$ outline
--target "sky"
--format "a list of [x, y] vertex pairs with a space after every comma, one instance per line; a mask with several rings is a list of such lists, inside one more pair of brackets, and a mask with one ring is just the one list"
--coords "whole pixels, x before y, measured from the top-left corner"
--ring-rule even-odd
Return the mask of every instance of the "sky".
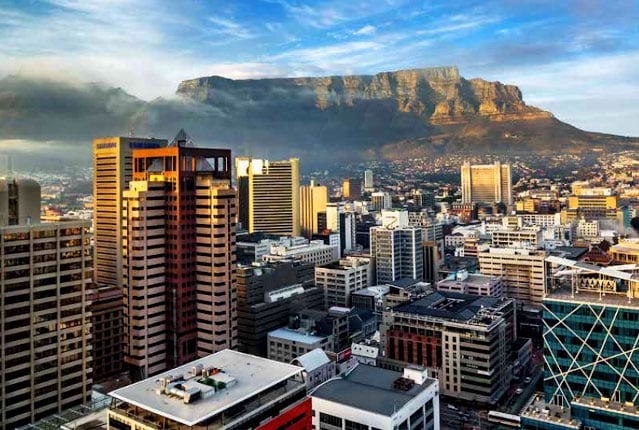
[[501, 1], [333, 0], [303, 1], [293, 0], [199, 1], [137, 0], [0, 0], [0, 77], [11, 74], [83, 82], [105, 82], [146, 100], [173, 94], [181, 80], [214, 74], [232, 78], [248, 78], [366, 74], [410, 68], [457, 65], [465, 78], [477, 77], [519, 85], [527, 103], [553, 112], [559, 119], [587, 130], [639, 136], [639, 1], [595, 0], [505, 0]]

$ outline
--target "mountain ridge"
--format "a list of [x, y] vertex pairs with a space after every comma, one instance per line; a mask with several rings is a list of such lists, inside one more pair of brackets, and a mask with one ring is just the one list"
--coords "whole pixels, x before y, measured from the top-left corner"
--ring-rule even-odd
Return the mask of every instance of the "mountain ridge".
[[404, 70], [367, 75], [235, 80], [217, 76], [202, 77], [180, 81], [175, 96], [146, 102], [128, 94], [125, 90], [100, 84], [81, 84], [13, 77], [0, 79], [0, 139], [16, 139], [63, 143], [89, 151], [93, 137], [109, 135], [129, 135], [170, 136], [184, 126], [200, 145], [232, 148], [234, 154], [274, 158], [295, 156], [320, 164], [376, 158], [403, 158], [462, 151], [469, 153], [529, 152], [542, 154], [560, 151], [573, 152], [635, 148], [639, 139], [584, 131], [562, 122], [548, 112], [526, 104], [519, 87], [478, 78], [466, 79], [454, 66]]

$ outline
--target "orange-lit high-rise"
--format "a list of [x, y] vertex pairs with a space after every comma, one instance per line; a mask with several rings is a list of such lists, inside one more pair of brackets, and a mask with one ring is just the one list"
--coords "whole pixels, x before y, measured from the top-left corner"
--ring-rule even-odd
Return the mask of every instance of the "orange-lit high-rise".
[[165, 148], [137, 150], [133, 154], [133, 180], [126, 194], [123, 225], [124, 249], [125, 355], [125, 360], [142, 376], [157, 373], [165, 360], [165, 367], [171, 367], [220, 350], [234, 347], [237, 340], [235, 284], [235, 192], [231, 185], [231, 151], [223, 149], [195, 148], [184, 131], [180, 131], [174, 142]]

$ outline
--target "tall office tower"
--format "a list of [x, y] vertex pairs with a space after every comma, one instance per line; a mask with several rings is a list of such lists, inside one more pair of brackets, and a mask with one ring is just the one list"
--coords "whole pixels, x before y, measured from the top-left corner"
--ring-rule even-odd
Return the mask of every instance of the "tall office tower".
[[432, 191], [420, 190], [416, 190], [413, 195], [414, 201], [415, 206], [419, 208], [434, 208], [435, 202], [434, 198], [434, 194]]
[[295, 158], [282, 161], [272, 161], [239, 157], [235, 160], [238, 190], [239, 210], [238, 220], [250, 233], [260, 232], [292, 236], [300, 236], [299, 165], [299, 159]]
[[354, 213], [350, 212], [346, 212], [343, 203], [336, 203], [332, 202], [327, 204], [325, 213], [318, 213], [318, 227], [322, 227], [331, 231], [339, 234], [340, 259], [345, 252], [349, 252], [355, 248], [356, 244], [356, 218]]
[[0, 227], [0, 330], [1, 357], [0, 362], [0, 429], [13, 429], [86, 402], [91, 399], [92, 367], [90, 293], [92, 270], [90, 223], [86, 221], [64, 221], [56, 223], [15, 225]]
[[512, 205], [512, 185], [511, 166], [507, 164], [496, 163], [491, 165], [472, 165], [467, 161], [462, 164], [461, 172], [462, 203], [502, 203], [508, 206]]
[[125, 345], [124, 350], [124, 360], [134, 372], [134, 379], [155, 374], [164, 370], [167, 364], [166, 337], [167, 318], [166, 291], [166, 239], [165, 183], [161, 181], [130, 181], [128, 190], [123, 191], [123, 258], [124, 326]]
[[314, 181], [311, 181], [310, 185], [300, 187], [300, 202], [301, 206], [300, 211], [301, 231], [301, 235], [309, 239], [313, 236], [312, 235], [319, 232], [318, 227], [318, 214], [321, 212], [326, 211], [326, 207], [328, 198], [327, 190], [326, 186], [315, 185]]
[[[235, 193], [231, 186], [231, 150], [196, 148], [182, 129], [172, 144], [165, 148], [136, 150], [133, 154], [133, 180], [126, 195], [126, 216], [122, 229], [127, 238], [125, 292], [125, 331], [127, 335], [127, 361], [142, 377], [160, 368], [162, 349], [166, 355], [166, 365], [171, 366], [226, 348], [235, 347], [237, 337], [236, 318], [235, 255]], [[144, 333], [143, 346], [137, 344], [142, 335], [134, 333]], [[140, 352], [134, 355], [134, 347]], [[164, 346], [161, 340], [165, 336]]]
[[[132, 137], [106, 137], [94, 139], [93, 144], [94, 156], [93, 160], [94, 176], [93, 186], [94, 208], [94, 276], [98, 299], [93, 304], [92, 312], [100, 321], [94, 320], [92, 337], [95, 360], [93, 364], [96, 381], [121, 372], [123, 368], [123, 348], [124, 340], [121, 328], [123, 321], [115, 321], [123, 315], [122, 286], [122, 238], [121, 234], [122, 212], [122, 194], [132, 177], [132, 151], [136, 149], [161, 147], [167, 145], [167, 140]], [[105, 328], [106, 319], [114, 320], [112, 327]]]
[[359, 178], [344, 178], [343, 183], [343, 197], [352, 201], [361, 200], [362, 196], [362, 180]]
[[639, 415], [637, 411], [639, 404], [638, 370], [639, 362], [636, 352], [639, 336], [637, 325], [639, 318], [639, 293], [636, 278], [626, 268], [609, 266], [603, 272], [599, 266], [552, 256], [546, 260], [554, 268], [548, 277], [547, 295], [543, 298], [543, 317], [544, 365], [543, 396], [538, 396], [521, 415], [522, 429], [611, 429], [615, 430], [639, 428]]
[[424, 265], [423, 267], [424, 273], [423, 280], [434, 286], [439, 281], [438, 274], [440, 257], [439, 256], [439, 245], [437, 241], [433, 240], [427, 240], [422, 242], [423, 248]]
[[423, 280], [423, 262], [422, 232], [420, 228], [408, 226], [408, 213], [404, 211], [383, 211], [383, 225], [370, 228], [370, 245], [371, 255], [375, 260], [377, 284], [382, 284], [405, 278]]
[[364, 187], [365, 191], [370, 192], [374, 191], [374, 184], [373, 171], [371, 170], [365, 170], [364, 175]]
[[0, 226], [16, 225], [20, 225], [40, 222], [40, 215], [41, 195], [40, 186], [37, 182], [30, 179], [15, 178], [10, 177], [6, 178], [0, 178]]
[[93, 143], [94, 153], [94, 182], [93, 186], [94, 206], [94, 243], [95, 249], [94, 272], [96, 284], [100, 286], [104, 285], [120, 287], [122, 278], [122, 256], [121, 235], [122, 209], [121, 205], [122, 195], [132, 177], [132, 171], [131, 162], [133, 149], [158, 148], [167, 144], [167, 140], [132, 137], [107, 137], [94, 139]]
[[374, 211], [379, 211], [392, 208], [392, 200], [390, 194], [386, 192], [373, 192], [371, 198], [372, 207]]

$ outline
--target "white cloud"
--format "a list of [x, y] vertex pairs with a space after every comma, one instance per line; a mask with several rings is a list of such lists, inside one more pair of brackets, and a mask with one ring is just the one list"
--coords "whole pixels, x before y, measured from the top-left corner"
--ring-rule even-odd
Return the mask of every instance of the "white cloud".
[[213, 31], [223, 35], [229, 36], [242, 39], [247, 39], [256, 37], [257, 35], [252, 32], [246, 27], [230, 19], [222, 17], [216, 16], [210, 16], [206, 19], [216, 27]]
[[372, 25], [366, 25], [353, 32], [353, 34], [358, 35], [370, 35], [375, 33], [376, 31], [376, 27]]

